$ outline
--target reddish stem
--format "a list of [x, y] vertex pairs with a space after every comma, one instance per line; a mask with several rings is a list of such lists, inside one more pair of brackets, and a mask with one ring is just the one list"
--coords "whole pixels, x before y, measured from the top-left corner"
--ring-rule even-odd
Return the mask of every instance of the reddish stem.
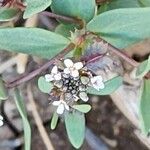
[[106, 42], [104, 43], [108, 43], [108, 50], [112, 52], [127, 62], [131, 65], [135, 67], [138, 67], [139, 65], [139, 63], [133, 59], [129, 57], [129, 56], [119, 49], [115, 47], [106, 41], [99, 37], [97, 37], [96, 40]]
[[14, 5], [16, 7], [22, 11], [24, 11], [26, 7], [23, 3], [19, 2], [16, 1]]
[[80, 19], [75, 18], [71, 17], [64, 16], [60, 15], [50, 12], [45, 11], [40, 13], [43, 15], [45, 15], [51, 18], [59, 19], [64, 21], [67, 22], [77, 24], [81, 26], [81, 28], [84, 24], [82, 20]]
[[55, 61], [62, 58], [68, 53], [75, 47], [75, 45], [71, 43], [71, 44], [68, 45], [68, 47], [61, 51], [61, 52], [51, 59], [49, 61], [39, 68], [33, 71], [27, 75], [24, 75], [11, 82], [7, 83], [6, 85], [8, 88], [12, 88], [17, 86], [24, 82], [26, 82], [30, 80], [45, 70], [55, 63]]

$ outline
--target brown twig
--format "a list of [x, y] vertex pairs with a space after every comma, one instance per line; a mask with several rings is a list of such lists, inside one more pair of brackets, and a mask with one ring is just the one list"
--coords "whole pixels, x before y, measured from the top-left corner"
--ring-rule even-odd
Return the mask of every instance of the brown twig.
[[31, 88], [31, 84], [29, 84], [27, 88], [27, 91], [29, 103], [31, 106], [31, 111], [33, 115], [33, 117], [34, 119], [40, 134], [42, 138], [47, 150], [54, 150], [54, 148], [51, 141], [50, 140], [48, 135], [43, 125], [42, 119], [41, 118], [37, 110], [35, 101], [34, 100]]
[[139, 65], [139, 63], [133, 59], [131, 58], [126, 54], [118, 49], [111, 45], [109, 45], [109, 50], [111, 51], [118, 56], [126, 61], [131, 65], [135, 67], [138, 67]]
[[133, 59], [131, 58], [126, 54], [119, 49], [115, 47], [106, 41], [99, 37], [97, 37], [96, 40], [102, 41], [106, 43], [108, 43], [108, 47], [109, 51], [113, 52], [115, 54], [127, 62], [131, 65], [135, 67], [138, 67], [139, 65], [139, 63]]
[[66, 48], [63, 50], [61, 52], [51, 59], [46, 63], [42, 66], [37, 69], [26, 75], [24, 75], [11, 82], [7, 83], [6, 82], [6, 86], [9, 88], [12, 88], [17, 86], [24, 82], [26, 82], [30, 80], [39, 74], [43, 71], [45, 70], [52, 65], [53, 65], [53, 63], [57, 60], [62, 58], [74, 48], [76, 46], [72, 43], [68, 45], [67, 48]]
[[64, 16], [60, 15], [50, 12], [44, 11], [45, 12], [41, 12], [41, 14], [47, 16], [51, 18], [59, 19], [69, 23], [72, 23], [80, 25], [82, 27], [84, 24], [82, 20], [80, 19], [75, 18], [71, 17]]

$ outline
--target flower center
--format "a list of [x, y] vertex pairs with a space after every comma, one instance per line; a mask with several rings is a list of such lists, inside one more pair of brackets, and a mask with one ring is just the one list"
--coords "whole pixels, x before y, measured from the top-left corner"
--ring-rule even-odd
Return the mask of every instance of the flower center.
[[86, 91], [86, 87], [87, 88], [84, 84], [83, 85], [79, 77], [78, 78], [74, 78], [70, 76], [67, 78], [63, 76], [62, 80], [63, 82], [63, 88], [62, 86], [64, 92], [65, 91], [66, 93], [70, 93], [74, 95], [76, 95], [80, 92], [78, 91]]

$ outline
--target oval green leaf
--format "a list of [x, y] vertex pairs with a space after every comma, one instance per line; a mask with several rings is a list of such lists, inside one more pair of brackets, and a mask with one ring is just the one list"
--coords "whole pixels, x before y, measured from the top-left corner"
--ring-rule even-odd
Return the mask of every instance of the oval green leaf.
[[90, 111], [91, 110], [91, 106], [87, 104], [83, 104], [79, 105], [73, 105], [72, 107], [77, 110], [83, 113], [86, 113]]
[[24, 19], [31, 17], [31, 16], [44, 10], [49, 6], [51, 5], [52, 0], [26, 0], [27, 4], [27, 6], [24, 13], [23, 18], [26, 18]]
[[150, 28], [147, 27], [148, 24], [150, 24], [150, 9], [148, 8], [126, 8], [122, 9], [117, 9], [109, 11], [108, 11], [97, 16], [87, 24], [87, 30], [97, 33], [98, 35], [109, 43], [113, 45], [118, 48], [122, 49], [127, 47], [131, 45], [147, 38], [150, 38]]
[[95, 89], [91, 87], [88, 89], [88, 93], [90, 94], [97, 95], [110, 95], [111, 94], [119, 88], [123, 83], [123, 78], [120, 76], [119, 76], [112, 78], [112, 79], [105, 82], [105, 88], [100, 90], [101, 91], [98, 91]]
[[84, 21], [88, 22], [94, 17], [96, 5], [95, 2], [95, 0], [87, 0], [89, 1], [85, 0], [53, 0], [53, 1], [51, 5], [52, 11], [57, 14], [73, 17], [75, 17], [79, 19], [83, 19]]
[[65, 116], [65, 124], [68, 136], [71, 143], [74, 147], [78, 149], [79, 148], [80, 148], [83, 143], [85, 135], [85, 118], [84, 114], [77, 111], [75, 111], [71, 113], [66, 113]]
[[11, 8], [0, 8], [0, 21], [8, 21], [12, 19], [17, 15], [18, 11], [17, 9]]
[[0, 77], [0, 100], [6, 100], [8, 97], [7, 92], [5, 91], [7, 91], [4, 85], [4, 83], [2, 79]]
[[3, 28], [5, 29], [0, 29], [0, 49], [6, 50], [14, 52], [18, 52], [23, 53], [40, 56], [40, 57], [49, 59], [53, 57], [57, 54], [62, 50], [67, 47], [67, 46], [70, 42], [68, 39], [60, 35], [43, 29], [33, 28], [12, 28], [14, 29], [8, 28]]
[[56, 127], [58, 122], [58, 118], [59, 118], [58, 114], [55, 112], [52, 117], [51, 124], [51, 128], [53, 131]]
[[15, 91], [15, 102], [18, 110], [22, 118], [24, 131], [24, 136], [25, 148], [23, 149], [28, 150], [32, 149], [30, 148], [31, 146], [31, 128], [29, 122], [27, 118], [27, 115], [24, 104], [22, 97], [20, 94], [19, 90], [17, 88]]
[[140, 64], [138, 68], [137, 67], [136, 76], [139, 77], [144, 77], [150, 70], [150, 55], [148, 59], [149, 60], [146, 60]]
[[144, 84], [142, 89], [141, 92], [142, 94], [141, 95], [139, 108], [140, 110], [140, 116], [141, 126], [143, 133], [147, 135], [150, 131], [150, 80], [144, 80]]
[[48, 93], [49, 94], [53, 87], [52, 83], [48, 82], [47, 83], [44, 77], [40, 77], [38, 80], [38, 86], [40, 90], [44, 93]]

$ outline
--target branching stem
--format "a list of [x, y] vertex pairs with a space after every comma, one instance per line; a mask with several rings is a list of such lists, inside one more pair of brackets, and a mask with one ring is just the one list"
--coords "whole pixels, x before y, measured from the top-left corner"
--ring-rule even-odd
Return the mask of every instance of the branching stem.
[[[61, 52], [51, 59], [46, 63], [42, 66], [37, 69], [26, 75], [24, 75], [19, 78], [18, 78], [15, 80], [6, 84], [6, 85], [8, 88], [12, 88], [17, 86], [24, 82], [26, 82], [30, 80], [42, 72], [55, 63], [55, 61], [56, 61], [62, 58], [74, 48], [75, 46], [72, 42], [68, 47], [61, 51]], [[139, 63], [135, 61], [135, 60], [131, 58], [123, 52], [109, 43], [108, 42], [108, 47], [109, 51], [113, 52], [115, 54], [127, 62], [134, 67], [138, 67], [139, 65]], [[96, 37], [96, 40], [106, 42], [107, 44], [107, 42], [99, 37]], [[97, 55], [96, 57], [98, 57]]]

